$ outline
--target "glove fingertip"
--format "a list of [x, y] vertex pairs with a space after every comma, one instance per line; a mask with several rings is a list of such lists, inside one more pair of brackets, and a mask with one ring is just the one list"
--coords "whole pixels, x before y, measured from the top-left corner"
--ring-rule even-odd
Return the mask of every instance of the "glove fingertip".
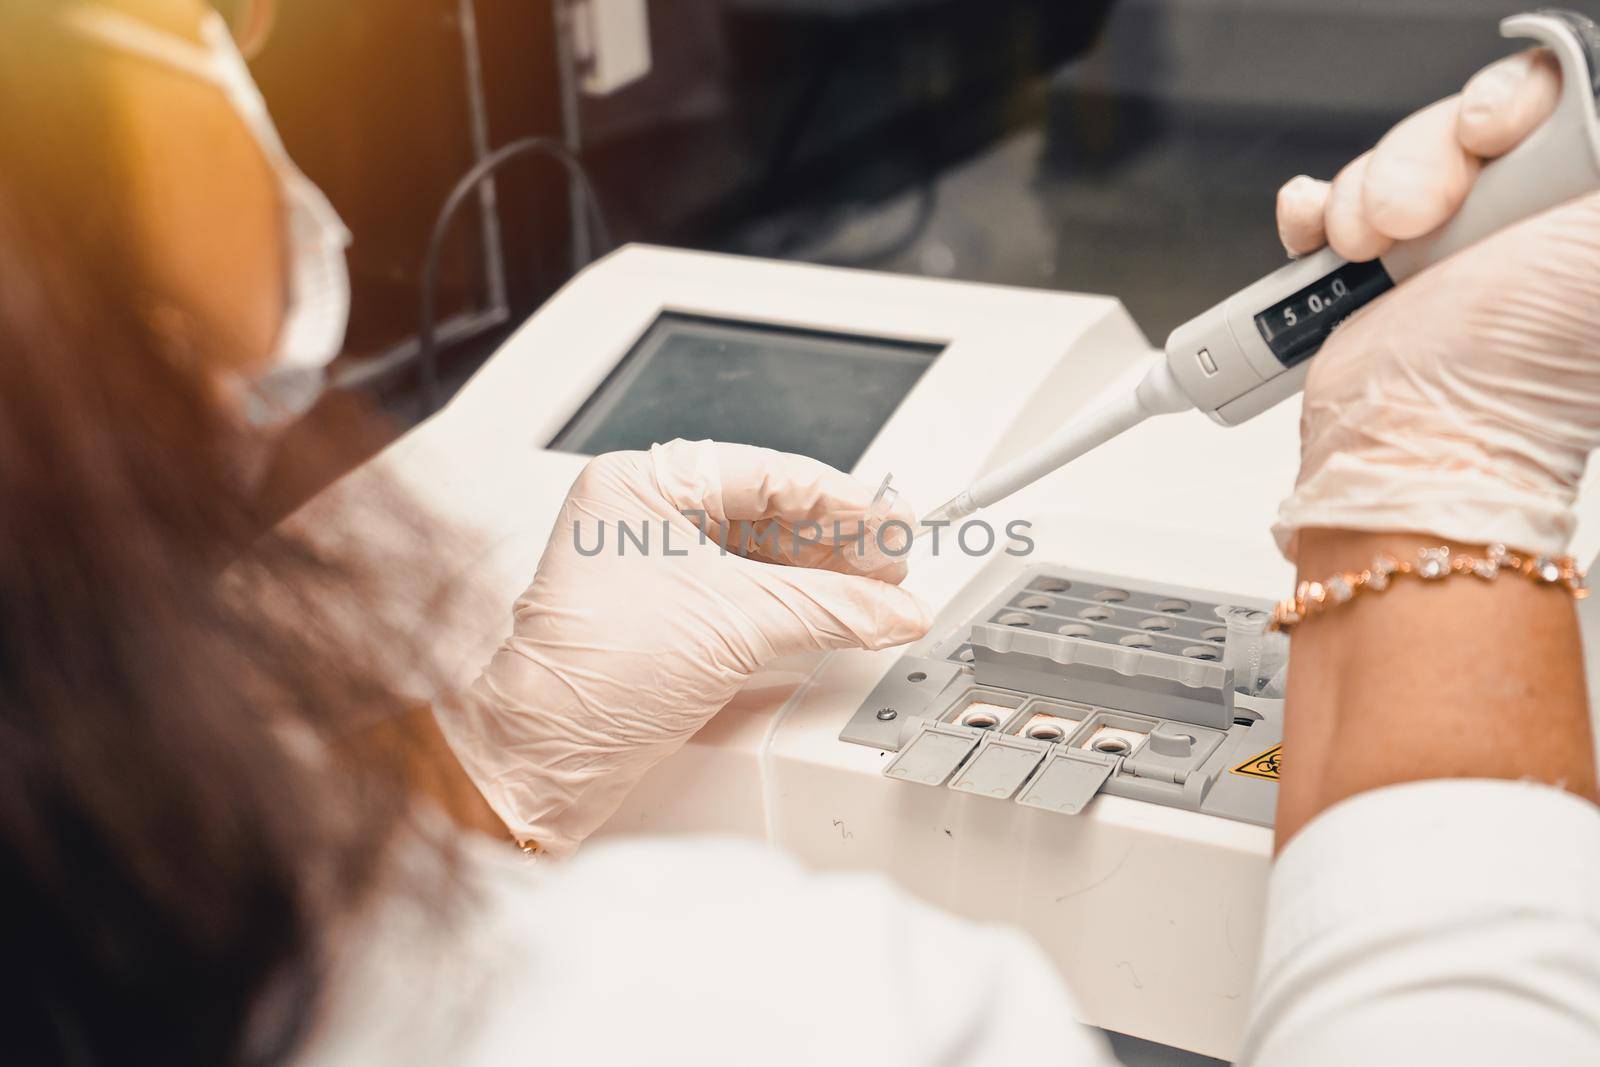
[[1325, 244], [1324, 214], [1328, 198], [1329, 184], [1306, 175], [1299, 175], [1284, 184], [1278, 192], [1276, 207], [1276, 220], [1280, 240], [1287, 254], [1293, 257], [1306, 255]]
[[1560, 67], [1547, 49], [1535, 49], [1502, 59], [1478, 72], [1463, 89], [1457, 128], [1458, 139], [1465, 149], [1482, 158], [1495, 158], [1511, 150], [1548, 117], [1557, 104], [1561, 82]]

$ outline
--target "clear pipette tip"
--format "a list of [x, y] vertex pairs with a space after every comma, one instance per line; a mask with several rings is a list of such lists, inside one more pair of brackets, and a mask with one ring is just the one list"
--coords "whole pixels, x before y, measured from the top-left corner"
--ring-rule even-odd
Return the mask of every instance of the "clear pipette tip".
[[915, 536], [920, 537], [943, 525], [952, 525], [980, 510], [979, 506], [972, 500], [970, 492], [964, 491], [956, 497], [927, 513], [920, 519]]

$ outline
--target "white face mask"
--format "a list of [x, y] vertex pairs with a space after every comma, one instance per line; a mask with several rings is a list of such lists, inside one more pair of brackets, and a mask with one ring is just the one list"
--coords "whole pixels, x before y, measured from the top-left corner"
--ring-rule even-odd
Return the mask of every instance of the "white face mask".
[[352, 237], [328, 199], [291, 161], [260, 93], [222, 17], [211, 11], [202, 23], [203, 46], [172, 35], [119, 12], [90, 4], [75, 4], [61, 13], [68, 26], [111, 47], [185, 72], [221, 88], [258, 143], [277, 180], [285, 217], [289, 262], [285, 311], [267, 372], [249, 384], [247, 411], [252, 422], [270, 424], [304, 412], [314, 404], [326, 385], [326, 368], [342, 348], [352, 302], [345, 252]]

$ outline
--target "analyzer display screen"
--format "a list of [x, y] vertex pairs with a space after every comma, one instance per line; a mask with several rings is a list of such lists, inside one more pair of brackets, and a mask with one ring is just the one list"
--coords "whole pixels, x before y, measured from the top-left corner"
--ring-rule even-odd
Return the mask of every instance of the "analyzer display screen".
[[1348, 316], [1393, 286], [1393, 282], [1379, 261], [1346, 264], [1255, 316], [1255, 322], [1262, 337], [1278, 360], [1288, 367], [1307, 359], [1317, 351], [1334, 328]]
[[661, 314], [550, 445], [553, 450], [595, 455], [610, 451], [640, 449], [676, 438], [709, 439], [762, 446], [810, 456], [848, 472], [942, 350], [944, 345], [807, 330], [668, 312]]

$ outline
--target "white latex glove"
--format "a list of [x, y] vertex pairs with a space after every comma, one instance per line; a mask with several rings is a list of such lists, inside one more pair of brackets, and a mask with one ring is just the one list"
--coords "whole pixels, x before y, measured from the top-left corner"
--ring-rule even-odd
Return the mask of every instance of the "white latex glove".
[[[1425, 532], [1467, 545], [1500, 542], [1517, 549], [1553, 555], [1565, 552], [1575, 524], [1572, 506], [1589, 452], [1600, 444], [1600, 195], [1589, 195], [1508, 228], [1411, 278], [1337, 328], [1313, 363], [1305, 390], [1301, 470], [1293, 496], [1283, 503], [1275, 535], [1291, 559], [1295, 530], [1314, 527]], [[1277, 223], [1290, 254], [1309, 252], [1326, 241], [1343, 256], [1361, 261], [1382, 254], [1394, 241], [1426, 234], [1448, 219], [1466, 198], [1485, 158], [1508, 151], [1550, 115], [1559, 91], [1560, 71], [1549, 54], [1539, 49], [1500, 61], [1476, 75], [1463, 92], [1406, 118], [1329, 185], [1298, 177], [1280, 192]]]
[[[814, 460], [749, 446], [677, 441], [642, 452], [615, 453], [592, 460], [571, 489], [531, 586], [515, 606], [514, 631], [464, 698], [437, 713], [445, 734], [465, 769], [514, 836], [556, 856], [568, 853], [611, 815], [644, 772], [682, 746], [764, 664], [790, 654], [856, 647], [879, 649], [915, 640], [927, 631], [931, 618], [913, 595], [898, 587], [905, 565], [891, 559], [866, 576], [842, 555], [870, 507], [872, 489]], [[618, 522], [637, 535], [649, 529], [649, 551], [618, 551]], [[604, 523], [604, 550], [593, 556], [577, 550], [592, 552]], [[748, 544], [750, 559], [730, 550]], [[836, 520], [846, 541], [833, 541]], [[911, 522], [909, 511], [889, 516]]]

